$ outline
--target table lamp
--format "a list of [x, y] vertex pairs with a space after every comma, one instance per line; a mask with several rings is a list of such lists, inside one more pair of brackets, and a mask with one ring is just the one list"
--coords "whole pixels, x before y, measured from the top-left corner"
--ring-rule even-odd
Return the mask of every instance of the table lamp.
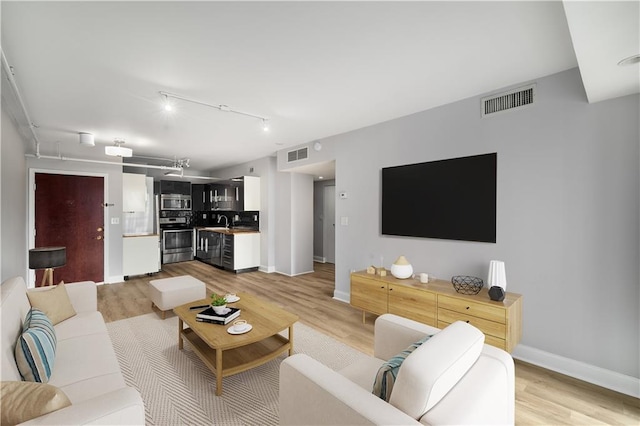
[[29, 250], [29, 269], [45, 269], [40, 286], [53, 285], [53, 269], [57, 267], [64, 266], [66, 263], [66, 247], [40, 247]]

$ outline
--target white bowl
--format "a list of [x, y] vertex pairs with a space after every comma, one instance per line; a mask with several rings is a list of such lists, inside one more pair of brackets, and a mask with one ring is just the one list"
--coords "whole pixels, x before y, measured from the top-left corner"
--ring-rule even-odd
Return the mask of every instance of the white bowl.
[[227, 308], [226, 305], [221, 305], [223, 306], [212, 306], [213, 309], [217, 314], [221, 315], [225, 313]]
[[413, 274], [413, 270], [412, 265], [408, 264], [406, 265], [402, 265], [392, 264], [391, 267], [391, 274], [395, 277], [399, 279], [405, 279], [411, 277]]

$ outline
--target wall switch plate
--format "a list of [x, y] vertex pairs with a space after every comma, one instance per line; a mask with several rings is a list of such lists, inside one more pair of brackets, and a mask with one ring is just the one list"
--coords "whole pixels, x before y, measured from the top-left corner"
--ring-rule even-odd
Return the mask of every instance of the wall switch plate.
[[119, 225], [120, 223], [120, 218], [118, 217], [112, 217], [111, 220], [111, 225]]
[[339, 195], [340, 199], [347, 199], [348, 197], [347, 192], [340, 192]]
[[346, 217], [341, 217], [341, 225], [344, 226], [348, 226], [348, 221], [349, 223], [348, 219], [350, 218]]

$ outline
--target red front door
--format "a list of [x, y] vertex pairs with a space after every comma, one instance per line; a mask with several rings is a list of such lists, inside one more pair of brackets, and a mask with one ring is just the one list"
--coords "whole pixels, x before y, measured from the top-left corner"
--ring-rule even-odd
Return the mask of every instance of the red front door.
[[[87, 280], [99, 282], [104, 281], [104, 178], [98, 177], [36, 173], [35, 178], [36, 187], [35, 194], [35, 247], [58, 246], [66, 247], [66, 265], [54, 270], [54, 283], [83, 281]], [[43, 271], [36, 271], [36, 285], [40, 285]]]

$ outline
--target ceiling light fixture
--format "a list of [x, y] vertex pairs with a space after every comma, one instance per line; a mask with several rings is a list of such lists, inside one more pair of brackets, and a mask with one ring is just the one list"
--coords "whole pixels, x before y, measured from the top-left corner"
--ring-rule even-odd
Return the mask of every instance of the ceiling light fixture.
[[95, 146], [95, 142], [94, 135], [90, 133], [83, 132], [79, 132], [79, 141], [80, 145], [89, 146], [89, 147], [93, 147]]
[[125, 157], [132, 157], [132, 149], [120, 146], [126, 142], [120, 139], [114, 139], [114, 146], [105, 146], [105, 154], [110, 156]]
[[[217, 104], [217, 105], [200, 101], [182, 96], [181, 95], [173, 94], [168, 92], [160, 91], [159, 93], [165, 100], [165, 110], [170, 111], [171, 107], [168, 102], [170, 98], [176, 99], [208, 107], [217, 109], [224, 112], [229, 112], [254, 118], [262, 120], [262, 125], [264, 132], [269, 130], [268, 122], [269, 118], [232, 108], [227, 105], [223, 104]], [[166, 109], [168, 104], [170, 109]]]
[[640, 63], [640, 54], [636, 54], [619, 61], [617, 65], [622, 66], [627, 66], [635, 64]]

